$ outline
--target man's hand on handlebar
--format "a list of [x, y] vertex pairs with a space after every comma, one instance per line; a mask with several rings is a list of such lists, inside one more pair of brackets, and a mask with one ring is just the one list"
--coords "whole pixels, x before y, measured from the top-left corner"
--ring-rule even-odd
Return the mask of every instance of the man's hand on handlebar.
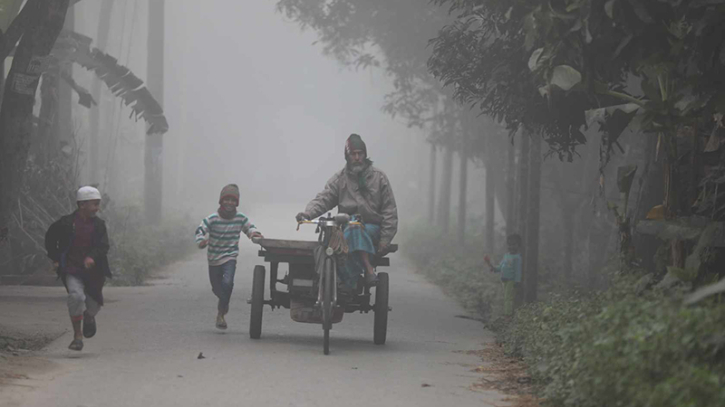
[[304, 212], [299, 212], [295, 217], [297, 222], [300, 222], [306, 220], [310, 220], [311, 216]]

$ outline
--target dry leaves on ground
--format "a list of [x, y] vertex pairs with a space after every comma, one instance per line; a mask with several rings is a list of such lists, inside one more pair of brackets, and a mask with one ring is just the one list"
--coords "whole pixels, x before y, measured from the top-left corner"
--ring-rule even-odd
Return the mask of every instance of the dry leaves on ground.
[[514, 407], [540, 407], [541, 400], [533, 396], [533, 386], [525, 364], [520, 361], [506, 356], [502, 347], [497, 344], [489, 344], [486, 349], [462, 352], [471, 355], [479, 356], [483, 363], [471, 371], [484, 374], [480, 381], [470, 386], [471, 390], [496, 390], [510, 396], [504, 400]]

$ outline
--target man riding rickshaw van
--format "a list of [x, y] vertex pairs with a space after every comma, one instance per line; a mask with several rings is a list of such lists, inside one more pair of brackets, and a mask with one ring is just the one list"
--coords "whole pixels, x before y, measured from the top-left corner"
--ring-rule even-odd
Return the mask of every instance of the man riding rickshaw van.
[[372, 161], [368, 158], [366, 144], [358, 134], [351, 134], [345, 144], [344, 155], [346, 162], [345, 167], [330, 178], [325, 187], [306, 207], [304, 211], [297, 214], [295, 219], [299, 222], [316, 218], [337, 207], [339, 213], [348, 214], [355, 223], [347, 226], [344, 231], [344, 236], [348, 249], [347, 261], [338, 268], [338, 275], [343, 285], [351, 289], [356, 288], [360, 276], [364, 275], [364, 283], [369, 286], [375, 285], [378, 280], [375, 272], [374, 259], [388, 253], [392, 241], [397, 232], [398, 222], [397, 208], [391, 184], [385, 173], [372, 165]]

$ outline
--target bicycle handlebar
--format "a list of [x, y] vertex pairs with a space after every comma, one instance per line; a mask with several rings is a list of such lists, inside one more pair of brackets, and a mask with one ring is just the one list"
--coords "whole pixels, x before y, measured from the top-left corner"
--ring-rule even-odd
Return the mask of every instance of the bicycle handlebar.
[[324, 219], [322, 220], [318, 219], [316, 220], [306, 220], [298, 221], [297, 230], [299, 230], [300, 225], [305, 224], [314, 224], [320, 226], [328, 226], [332, 227], [337, 226], [343, 224], [354, 225], [359, 226], [364, 224], [357, 221], [339, 222], [335, 220]]

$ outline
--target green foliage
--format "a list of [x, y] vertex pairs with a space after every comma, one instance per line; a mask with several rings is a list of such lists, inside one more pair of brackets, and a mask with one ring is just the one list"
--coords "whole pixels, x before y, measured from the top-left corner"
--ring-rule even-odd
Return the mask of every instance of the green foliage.
[[423, 274], [468, 309], [477, 312], [496, 329], [509, 354], [524, 359], [541, 394], [550, 405], [583, 407], [626, 406], [668, 407], [725, 405], [725, 308], [725, 304], [704, 301], [700, 307], [682, 306], [682, 291], [637, 291], [637, 276], [629, 275], [615, 278], [607, 292], [559, 292], [548, 290], [546, 300], [521, 307], [508, 325], [501, 323], [502, 290], [497, 276], [489, 272], [483, 262], [483, 239], [472, 235], [464, 248], [426, 226], [410, 226], [411, 231], [403, 246], [406, 254]]
[[683, 307], [679, 299], [668, 298], [656, 293], [635, 296], [632, 279], [618, 281], [612, 289], [606, 293], [567, 296], [553, 295], [548, 301], [527, 306], [518, 311], [514, 321], [500, 334], [509, 352], [523, 358], [531, 368], [531, 374], [541, 386], [542, 395], [553, 405], [592, 406], [700, 406], [723, 405], [725, 400], [725, 338], [722, 327], [725, 322], [725, 305], [711, 305], [707, 307]]
[[159, 225], [153, 226], [143, 221], [140, 207], [134, 206], [113, 207], [103, 212], [99, 215], [107, 221], [111, 246], [109, 253], [109, 259], [112, 272], [115, 277], [109, 282], [114, 285], [142, 285], [153, 271], [179, 260], [192, 251], [194, 247], [189, 228], [191, 221], [188, 217], [169, 213]]
[[[680, 126], [711, 119], [713, 114], [722, 114], [725, 108], [721, 79], [724, 70], [722, 34], [725, 20], [725, 3], [719, 1], [563, 0], [554, 1], [524, 0], [513, 2], [502, 0], [435, 0], [437, 4], [446, 5], [457, 17], [456, 22], [442, 29], [434, 43], [434, 54], [429, 63], [430, 71], [446, 84], [452, 84], [457, 98], [480, 106], [483, 111], [511, 125], [522, 123], [542, 133], [553, 150], [567, 154], [584, 141], [580, 131], [587, 111], [627, 102], [638, 106], [642, 115], [638, 123], [642, 131], [662, 134], [669, 157], [677, 157], [673, 140]], [[603, 147], [606, 156], [633, 116], [615, 110], [601, 127], [604, 134]]]
[[503, 292], [500, 280], [497, 275], [490, 272], [485, 264], [481, 250], [484, 246], [483, 236], [469, 236], [466, 245], [462, 247], [455, 243], [455, 239], [443, 237], [430, 228], [422, 225], [416, 225], [411, 227], [407, 238], [403, 244], [406, 256], [414, 262], [418, 270], [422, 273], [432, 282], [442, 287], [444, 291], [462, 304], [466, 309], [476, 312], [486, 319], [493, 319], [502, 313]]

